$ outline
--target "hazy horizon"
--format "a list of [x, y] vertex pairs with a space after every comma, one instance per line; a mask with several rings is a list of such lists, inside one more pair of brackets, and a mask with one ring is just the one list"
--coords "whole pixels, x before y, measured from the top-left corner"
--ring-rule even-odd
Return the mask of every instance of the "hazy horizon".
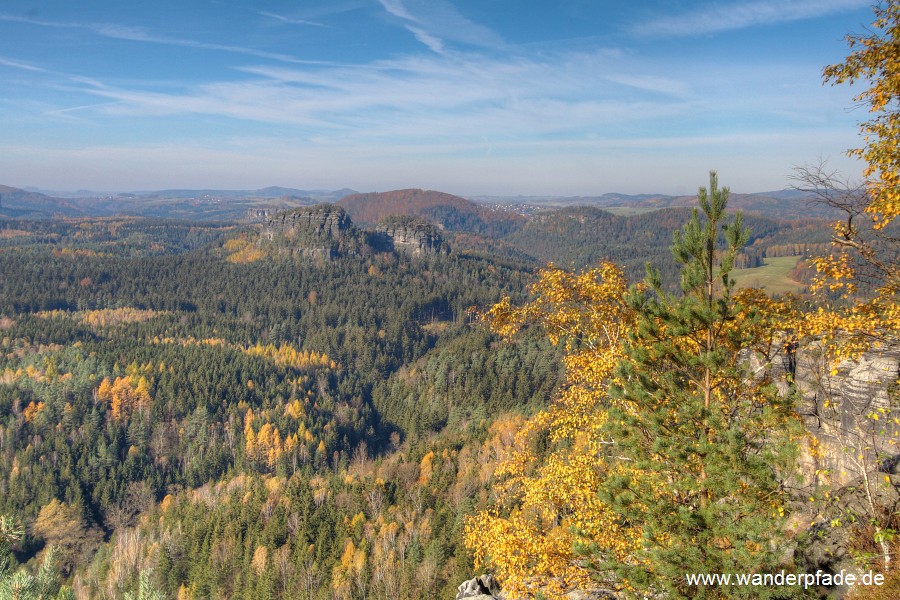
[[[614, 190], [600, 191], [587, 194], [560, 194], [556, 193], [538, 194], [521, 194], [483, 193], [457, 194], [444, 190], [428, 188], [413, 188], [405, 187], [377, 190], [359, 190], [347, 187], [329, 188], [315, 188], [274, 185], [246, 188], [224, 188], [207, 186], [192, 188], [160, 188], [105, 190], [73, 189], [47, 189], [36, 186], [10, 186], [28, 192], [40, 193], [51, 197], [68, 198], [86, 198], [116, 195], [128, 195], [159, 194], [167, 192], [229, 193], [233, 194], [262, 192], [273, 188], [304, 193], [316, 193], [327, 194], [344, 191], [348, 193], [383, 193], [409, 189], [419, 189], [455, 195], [465, 198], [485, 199], [496, 198], [510, 199], [521, 198], [558, 198], [563, 199], [583, 197], [592, 198], [614, 195], [633, 197], [651, 196], [670, 197], [692, 196], [697, 194], [696, 189], [691, 192], [679, 194], [662, 191], [648, 191], [629, 193]], [[737, 190], [729, 187], [732, 194], [756, 195], [775, 194], [793, 191], [790, 187], [766, 190]], [[0, 181], [0, 186], [8, 185]]]

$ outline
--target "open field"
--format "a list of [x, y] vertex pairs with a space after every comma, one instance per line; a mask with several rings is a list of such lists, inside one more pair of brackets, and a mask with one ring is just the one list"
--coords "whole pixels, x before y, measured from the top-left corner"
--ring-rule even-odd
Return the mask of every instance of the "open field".
[[619, 216], [631, 216], [649, 213], [659, 209], [655, 207], [625, 206], [614, 206], [610, 207], [604, 207], [601, 209]]
[[764, 266], [747, 269], [737, 269], [732, 272], [738, 288], [747, 287], [761, 287], [771, 293], [784, 293], [791, 292], [796, 293], [802, 291], [806, 286], [793, 280], [788, 277], [789, 272], [794, 268], [801, 257], [796, 255], [791, 257], [766, 258]]

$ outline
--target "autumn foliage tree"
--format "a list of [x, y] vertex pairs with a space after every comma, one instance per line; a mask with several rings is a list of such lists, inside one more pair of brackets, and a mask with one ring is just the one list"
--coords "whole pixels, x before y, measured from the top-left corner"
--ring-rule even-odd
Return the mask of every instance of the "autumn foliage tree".
[[498, 502], [492, 509], [476, 514], [466, 522], [466, 545], [473, 551], [477, 563], [493, 568], [508, 594], [531, 597], [540, 592], [549, 598], [561, 598], [568, 591], [593, 587], [592, 572], [575, 550], [576, 544], [589, 544], [623, 560], [636, 549], [639, 532], [623, 525], [595, 493], [603, 478], [610, 476], [610, 468], [604, 458], [604, 442], [600, 432], [606, 417], [605, 384], [621, 354], [627, 333], [634, 321], [634, 312], [622, 301], [628, 288], [620, 268], [606, 262], [595, 268], [576, 274], [550, 266], [542, 271], [532, 289], [533, 301], [515, 308], [506, 297], [486, 315], [494, 331], [509, 337], [526, 324], [542, 326], [552, 342], [566, 345], [566, 384], [556, 402], [527, 421], [511, 444], [497, 452], [500, 461], [495, 472]]
[[125, 377], [117, 377], [112, 381], [107, 377], [102, 380], [97, 391], [97, 400], [110, 403], [110, 414], [113, 420], [120, 421], [129, 417], [135, 412], [142, 412], [148, 410], [152, 400], [149, 389], [149, 383], [144, 376], [133, 375]]
[[860, 130], [866, 142], [865, 147], [849, 151], [851, 155], [861, 157], [867, 164], [865, 173], [870, 200], [866, 210], [876, 222], [878, 228], [884, 227], [900, 214], [900, 127], [900, 69], [897, 46], [900, 41], [900, 3], [896, 0], [883, 0], [874, 5], [875, 19], [869, 34], [846, 36], [851, 52], [843, 62], [825, 67], [824, 72], [825, 81], [835, 84], [865, 82], [870, 86], [855, 97], [856, 102], [868, 107], [873, 116], [871, 120], [860, 123]]
[[833, 252], [814, 263], [820, 275], [817, 287], [830, 291], [842, 291], [850, 307], [841, 311], [830, 308], [812, 316], [807, 326], [811, 334], [825, 336], [828, 342], [840, 337], [840, 344], [831, 344], [836, 359], [853, 358], [874, 345], [895, 345], [900, 331], [900, 309], [896, 301], [900, 286], [900, 238], [897, 233], [895, 219], [900, 213], [900, 30], [900, 1], [886, 0], [874, 5], [875, 19], [868, 34], [847, 36], [850, 53], [843, 62], [825, 67], [824, 80], [833, 84], [865, 83], [869, 86], [854, 98], [861, 106], [867, 106], [873, 118], [858, 125], [866, 145], [849, 151], [850, 155], [862, 158], [866, 163], [863, 185], [847, 184], [840, 177], [821, 166], [800, 168], [796, 178], [821, 201], [843, 211], [845, 217], [834, 226]]
[[45, 541], [48, 548], [55, 548], [58, 553], [58, 560], [65, 573], [69, 572], [73, 566], [86, 557], [91, 555], [102, 541], [102, 535], [99, 530], [89, 527], [77, 507], [54, 499], [42, 508], [32, 527], [34, 535]]

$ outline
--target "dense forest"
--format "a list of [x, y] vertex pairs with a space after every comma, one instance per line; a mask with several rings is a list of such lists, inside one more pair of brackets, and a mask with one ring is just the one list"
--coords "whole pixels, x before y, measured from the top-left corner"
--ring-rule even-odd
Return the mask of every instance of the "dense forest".
[[497, 338], [478, 324], [473, 307], [488, 308], [506, 294], [522, 299], [531, 271], [523, 266], [462, 255], [410, 258], [389, 253], [315, 261], [274, 253], [248, 265], [229, 261], [229, 241], [244, 235], [241, 228], [133, 219], [4, 222], [0, 267], [1, 352], [0, 357], [0, 514], [14, 515], [29, 527], [14, 549], [18, 562], [34, 561], [53, 545], [61, 575], [88, 597], [117, 597], [137, 585], [141, 571], [153, 569], [153, 583], [167, 596], [190, 593], [192, 597], [330, 597], [368, 588], [372, 597], [432, 597], [434, 589], [453, 589], [469, 573], [470, 560], [462, 545], [462, 518], [487, 499], [489, 457], [509, 426], [496, 415], [525, 415], [546, 403], [561, 380], [560, 352], [538, 336], [497, 349]]

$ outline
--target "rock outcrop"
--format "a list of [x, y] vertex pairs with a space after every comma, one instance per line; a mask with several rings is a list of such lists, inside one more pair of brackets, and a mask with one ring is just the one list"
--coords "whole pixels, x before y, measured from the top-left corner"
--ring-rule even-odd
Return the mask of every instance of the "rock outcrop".
[[458, 592], [456, 596], [456, 600], [489, 600], [502, 599], [503, 596], [499, 586], [492, 574], [483, 574], [470, 580], [463, 582], [458, 588]]
[[[500, 587], [498, 583], [492, 574], [484, 574], [463, 582], [458, 588], [456, 600], [509, 600]], [[566, 600], [616, 600], [618, 596], [609, 590], [595, 589], [593, 590], [574, 590], [565, 594]]]
[[353, 226], [350, 218], [342, 208], [329, 204], [321, 204], [302, 208], [272, 214], [271, 209], [253, 209], [248, 212], [248, 218], [264, 223], [261, 240], [272, 242], [279, 242], [304, 257], [331, 259], [357, 251], [359, 246], [358, 233]]
[[804, 417], [807, 428], [819, 444], [818, 456], [807, 456], [802, 467], [809, 479], [813, 479], [816, 471], [828, 471], [831, 485], [847, 485], [860, 476], [859, 465], [861, 453], [868, 453], [864, 461], [873, 467], [886, 473], [900, 460], [900, 450], [892, 443], [900, 433], [900, 427], [893, 420], [900, 407], [897, 387], [900, 376], [900, 350], [897, 346], [876, 348], [865, 353], [856, 361], [847, 360], [833, 368], [818, 345], [812, 344], [796, 349], [794, 383], [799, 396], [798, 412]]
[[290, 237], [309, 238], [327, 238], [338, 239], [351, 230], [352, 224], [350, 218], [342, 208], [329, 204], [321, 204], [306, 208], [301, 208], [269, 215], [267, 208], [260, 211], [267, 216], [264, 233], [271, 239], [277, 235], [285, 235]]
[[831, 485], [845, 486], [860, 475], [855, 460], [847, 460], [851, 455], [860, 456], [859, 451], [853, 452], [852, 448], [868, 448], [870, 455], [867, 459], [872, 465], [880, 464], [885, 472], [900, 460], [900, 449], [888, 441], [900, 434], [900, 424], [893, 422], [894, 413], [900, 412], [900, 390], [897, 383], [900, 378], [900, 345], [894, 344], [871, 349], [855, 360], [846, 360], [835, 366], [825, 354], [821, 343], [814, 341], [784, 346], [767, 365], [747, 351], [747, 369], [761, 378], [767, 373], [782, 395], [796, 394], [796, 409], [819, 446], [815, 456], [806, 455], [799, 466], [806, 481], [816, 480], [816, 472], [828, 471]]
[[262, 225], [259, 241], [260, 246], [267, 245], [279, 252], [286, 250], [301, 256], [328, 259], [351, 255], [368, 255], [379, 252], [395, 252], [409, 256], [420, 257], [449, 254], [449, 247], [442, 237], [437, 227], [421, 217], [397, 216], [387, 218], [373, 231], [361, 231], [354, 226], [349, 215], [339, 206], [328, 204], [319, 205], [278, 212], [270, 208], [259, 208], [248, 210], [246, 218], [248, 222]]
[[447, 254], [450, 250], [435, 226], [426, 220], [418, 217], [402, 216], [388, 217], [377, 226], [376, 231], [380, 239], [380, 243], [385, 245], [398, 252], [414, 256], [423, 256], [443, 254]]
[[265, 223], [279, 212], [279, 210], [275, 208], [252, 208], [247, 210], [245, 217], [245, 221], [250, 224]]
[[[797, 410], [803, 419], [812, 443], [801, 452], [796, 483], [799, 488], [825, 486], [830, 501], [813, 512], [815, 506], [801, 502], [794, 517], [800, 534], [793, 552], [795, 564], [807, 573], [821, 570], [827, 573], [859, 571], [860, 567], [852, 550], [854, 523], [866, 523], [872, 516], [872, 503], [889, 514], [895, 512], [900, 503], [899, 448], [895, 445], [900, 426], [894, 419], [900, 411], [898, 380], [900, 376], [900, 347], [895, 344], [869, 350], [856, 360], [845, 360], [835, 367], [824, 354], [821, 344], [813, 342], [786, 349], [773, 364], [770, 372], [783, 393], [791, 391], [797, 393]], [[820, 594], [843, 598], [849, 588], [819, 589]]]

